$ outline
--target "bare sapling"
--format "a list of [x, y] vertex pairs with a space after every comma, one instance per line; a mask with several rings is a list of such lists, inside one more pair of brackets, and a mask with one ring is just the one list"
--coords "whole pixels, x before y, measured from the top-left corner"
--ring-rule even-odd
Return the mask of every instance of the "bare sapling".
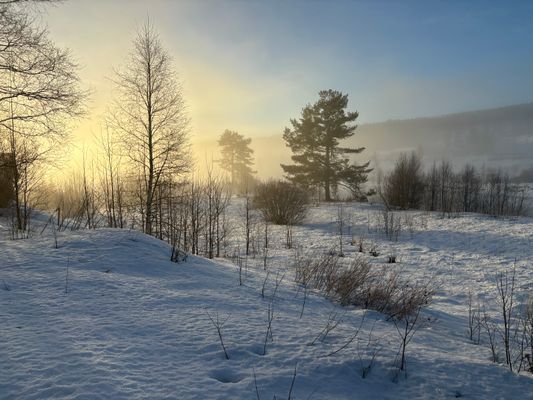
[[265, 247], [263, 249], [263, 270], [266, 271], [267, 269], [268, 253], [268, 249], [269, 248]]
[[307, 298], [308, 294], [308, 288], [306, 287], [304, 287], [304, 296], [302, 304], [302, 307], [299, 318], [300, 320], [303, 316], [303, 315], [305, 308]]
[[267, 249], [269, 245], [269, 225], [268, 221], [264, 220], [264, 248]]
[[523, 323], [523, 330], [525, 334], [526, 342], [525, 349], [523, 352], [522, 362], [523, 361], [527, 363], [526, 367], [529, 372], [533, 374], [533, 297], [530, 297], [527, 302], [524, 308]]
[[337, 223], [338, 227], [339, 247], [339, 255], [343, 257], [343, 239], [345, 220], [345, 212], [344, 207], [342, 203], [340, 203], [337, 210], [338, 218]]
[[68, 294], [69, 288], [69, 258], [67, 258], [66, 272], [65, 279], [65, 294]]
[[266, 284], [267, 284], [270, 273], [270, 271], [268, 270], [263, 281], [263, 283], [261, 293], [261, 297], [264, 298], [265, 296], [265, 292]]
[[267, 314], [267, 326], [263, 347], [263, 355], [266, 355], [267, 344], [270, 337], [271, 342], [273, 342], [272, 325], [272, 323], [275, 317], [274, 313], [273, 302], [272, 298], [268, 305]]
[[273, 342], [272, 323], [276, 316], [274, 312], [274, 304], [277, 292], [279, 287], [281, 283], [284, 278], [283, 274], [280, 278], [278, 270], [275, 281], [275, 286], [271, 298], [270, 298], [267, 310], [267, 327], [263, 347], [263, 355], [266, 355], [267, 344], [270, 337], [270, 341]]
[[357, 351], [360, 364], [360, 370], [361, 376], [364, 380], [370, 374], [372, 370], [377, 356], [382, 348], [381, 344], [379, 339], [373, 337], [373, 333], [375, 325], [375, 321], [369, 333], [368, 338], [364, 345], [364, 350], [361, 349], [358, 341], [358, 346]]
[[486, 333], [489, 340], [489, 346], [491, 353], [492, 362], [497, 363], [499, 362], [499, 355], [497, 347], [496, 336], [498, 328], [496, 324], [492, 321], [485, 310], [483, 310], [483, 315], [481, 319], [481, 325], [485, 330]]
[[257, 382], [257, 377], [255, 372], [255, 368], [253, 368], [253, 372], [254, 384], [256, 396], [257, 400], [261, 400], [259, 392], [259, 390]]
[[232, 256], [234, 264], [236, 265], [238, 269], [239, 281], [239, 286], [243, 286], [243, 277], [244, 261], [240, 254], [240, 249], [238, 248], [235, 252], [234, 250], [233, 256]]
[[242, 258], [239, 257], [238, 259], [239, 277], [239, 286], [242, 286], [243, 284], [243, 273], [242, 275], [243, 269], [243, 263]]
[[292, 249], [294, 244], [293, 241], [293, 228], [291, 224], [287, 224], [286, 227], [286, 248], [288, 249]]
[[[421, 314], [424, 304], [418, 303], [411, 312], [403, 315], [399, 318], [391, 318], [394, 324], [400, 338], [400, 348], [398, 354], [400, 358], [398, 366], [398, 372], [405, 372], [406, 368], [406, 350], [408, 345], [416, 333], [422, 325], [421, 322]], [[411, 309], [407, 304], [405, 308]]]
[[323, 357], [329, 357], [335, 355], [349, 347], [356, 339], [358, 336], [361, 330], [366, 317], [366, 312], [365, 312], [362, 317], [359, 325], [353, 335], [342, 345], [340, 347], [324, 356], [320, 356]]
[[397, 215], [393, 212], [386, 208], [382, 212], [382, 227], [383, 233], [389, 240], [394, 241], [398, 241], [402, 228], [402, 219], [401, 215]]
[[317, 341], [324, 342], [329, 334], [331, 332], [337, 328], [342, 321], [345, 314], [344, 312], [340, 317], [336, 311], [329, 313], [327, 322], [324, 327], [314, 339], [313, 341], [308, 344], [313, 347]]
[[352, 246], [355, 245], [355, 240], [354, 223], [354, 219], [352, 214], [349, 219], [348, 233], [350, 238], [350, 243]]
[[[53, 220], [51, 224], [54, 241], [54, 248], [57, 249], [58, 249], [57, 231], [56, 226]], [[53, 218], [52, 216], [51, 218]]]
[[297, 374], [297, 363], [294, 368], [293, 376], [292, 379], [291, 384], [290, 386], [288, 395], [287, 400], [289, 400], [293, 399], [292, 394], [296, 378]]
[[474, 306], [472, 290], [469, 290], [468, 297], [468, 327], [469, 339], [476, 344], [480, 344], [481, 320], [480, 310], [479, 303], [476, 308]]
[[253, 218], [252, 203], [252, 199], [250, 195], [246, 189], [245, 198], [245, 204], [242, 211], [244, 222], [243, 222], [245, 234], [246, 244], [246, 249], [245, 253], [247, 256], [250, 255], [250, 247], [252, 239], [252, 231], [253, 227], [252, 226], [254, 223]]
[[524, 370], [533, 373], [531, 357], [531, 352], [532, 345], [531, 341], [532, 337], [531, 324], [533, 321], [530, 321], [528, 314], [530, 310], [528, 309], [531, 304], [527, 302], [521, 307], [521, 311], [518, 317], [517, 326], [514, 335], [515, 344], [517, 349], [514, 361], [515, 365], [517, 365], [516, 372], [519, 373]]
[[216, 313], [214, 318], [212, 317], [208, 311], [206, 311], [206, 313], [213, 326], [214, 326], [217, 331], [218, 336], [219, 338], [220, 344], [224, 353], [225, 359], [228, 360], [230, 359], [226, 347], [225, 348], [222, 332], [222, 328], [229, 318], [230, 316], [229, 314], [222, 322], [219, 318], [219, 316], [218, 312]]
[[503, 323], [501, 333], [503, 341], [505, 354], [505, 361], [511, 371], [513, 371], [513, 364], [511, 342], [511, 337], [514, 321], [513, 309], [515, 297], [515, 282], [516, 270], [514, 265], [511, 271], [500, 272], [497, 276], [496, 284], [498, 293], [498, 299], [500, 304]]
[[279, 270], [276, 274], [275, 284], [273, 292], [271, 297], [271, 301], [272, 303], [275, 299], [279, 287], [284, 279], [285, 275], [285, 274], [280, 275]]
[[264, 230], [263, 257], [263, 268], [266, 272], [267, 266], [268, 255], [269, 237], [269, 231], [268, 227], [269, 227], [268, 221], [264, 219], [263, 223], [264, 225]]

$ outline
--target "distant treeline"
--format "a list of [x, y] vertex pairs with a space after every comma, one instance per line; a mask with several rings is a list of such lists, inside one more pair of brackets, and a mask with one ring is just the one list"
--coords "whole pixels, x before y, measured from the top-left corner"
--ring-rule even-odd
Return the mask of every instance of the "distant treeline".
[[434, 163], [429, 169], [425, 170], [420, 155], [414, 152], [401, 154], [391, 172], [384, 176], [380, 176], [378, 180], [378, 194], [388, 208], [411, 209], [421, 209], [429, 211], [439, 211], [445, 214], [461, 212], [474, 212], [496, 216], [515, 216], [524, 214], [527, 207], [528, 188], [524, 185], [514, 183], [508, 175], [500, 170], [486, 171], [480, 170], [471, 165], [467, 165], [456, 172], [450, 162], [444, 161], [438, 164]]

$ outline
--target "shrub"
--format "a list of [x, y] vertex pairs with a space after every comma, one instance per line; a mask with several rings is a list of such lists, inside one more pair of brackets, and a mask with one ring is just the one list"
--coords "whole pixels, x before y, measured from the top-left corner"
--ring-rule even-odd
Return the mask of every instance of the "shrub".
[[402, 153], [396, 162], [393, 170], [385, 178], [381, 193], [382, 197], [388, 207], [393, 207], [403, 209], [418, 208], [421, 204], [424, 188], [424, 177], [422, 169], [422, 163], [421, 156], [414, 152], [410, 154]]
[[346, 305], [353, 304], [355, 295], [357, 294], [370, 277], [371, 273], [371, 268], [369, 263], [360, 258], [356, 258], [349, 267], [343, 270], [338, 276], [335, 290], [341, 305]]
[[307, 213], [309, 205], [309, 197], [306, 191], [288, 182], [279, 180], [277, 181], [270, 181], [257, 185], [254, 201], [254, 205], [262, 214], [265, 221], [280, 225], [295, 225], [301, 223], [305, 217]]
[[339, 258], [332, 250], [321, 255], [314, 254], [314, 255], [306, 257], [298, 257], [295, 264], [295, 281], [307, 287], [317, 289], [323, 292], [327, 295], [334, 291], [337, 284], [339, 270], [341, 266], [339, 263]]
[[394, 241], [398, 241], [400, 235], [402, 230], [402, 219], [401, 215], [397, 215], [393, 212], [386, 208], [381, 212], [381, 226], [383, 233], [389, 240]]
[[320, 256], [315, 254], [307, 256], [300, 256], [296, 259], [295, 268], [295, 278], [296, 282], [308, 288], [319, 290], [327, 296], [338, 301], [342, 305], [352, 305], [374, 310], [382, 313], [396, 320], [405, 320], [419, 311], [430, 303], [435, 290], [431, 282], [415, 282], [409, 277], [402, 277], [399, 270], [393, 270], [389, 268], [373, 269], [370, 263], [361, 257], [357, 257], [348, 265], [341, 265], [339, 257], [331, 252], [327, 252]]

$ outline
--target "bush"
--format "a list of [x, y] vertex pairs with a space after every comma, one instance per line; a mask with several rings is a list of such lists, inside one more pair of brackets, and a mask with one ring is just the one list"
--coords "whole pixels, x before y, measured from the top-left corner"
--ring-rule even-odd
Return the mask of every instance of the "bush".
[[339, 258], [332, 250], [321, 255], [315, 254], [305, 257], [298, 256], [295, 265], [295, 281], [306, 287], [320, 290], [321, 291], [328, 295], [335, 291], [337, 284], [338, 277], [341, 266], [339, 263]]
[[295, 225], [301, 223], [305, 217], [307, 213], [309, 205], [309, 197], [306, 191], [288, 182], [279, 180], [277, 181], [269, 181], [258, 185], [256, 189], [254, 200], [254, 205], [262, 214], [265, 221], [280, 225]]
[[360, 258], [356, 258], [349, 267], [343, 270], [338, 276], [335, 289], [339, 302], [343, 305], [348, 305], [354, 303], [353, 299], [369, 279], [371, 275], [371, 267], [369, 263]]
[[421, 204], [424, 188], [424, 177], [422, 169], [422, 163], [421, 156], [414, 152], [410, 154], [402, 153], [396, 162], [393, 170], [385, 177], [381, 193], [383, 199], [388, 207], [404, 209], [417, 209]]
[[331, 251], [320, 256], [316, 254], [297, 257], [295, 265], [295, 278], [296, 282], [308, 288], [319, 290], [331, 299], [335, 299], [343, 306], [352, 305], [374, 310], [382, 313], [396, 320], [404, 320], [417, 313], [431, 302], [435, 290], [431, 282], [414, 282], [408, 277], [402, 277], [399, 270], [393, 270], [389, 267], [384, 267], [380, 269], [373, 269], [370, 263], [361, 257], [357, 257], [348, 265], [341, 265], [339, 257]]

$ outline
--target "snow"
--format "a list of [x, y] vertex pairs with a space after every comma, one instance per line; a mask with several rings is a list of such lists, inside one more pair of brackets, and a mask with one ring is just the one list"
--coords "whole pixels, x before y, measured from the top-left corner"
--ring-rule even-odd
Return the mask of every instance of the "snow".
[[[397, 241], [389, 241], [379, 233], [379, 207], [363, 204], [343, 206], [356, 239], [363, 234], [367, 245], [376, 244], [380, 256], [363, 255], [378, 268], [393, 253], [400, 263], [387, 265], [414, 279], [435, 279], [439, 290], [423, 317], [430, 320], [416, 333], [407, 350], [407, 374], [395, 379], [395, 360], [400, 341], [394, 325], [381, 314], [352, 307], [342, 307], [316, 293], [309, 293], [301, 319], [304, 292], [294, 283], [290, 272], [295, 250], [283, 248], [284, 227], [272, 227], [268, 263], [270, 270], [264, 297], [260, 294], [265, 278], [261, 257], [247, 259], [244, 284], [240, 287], [237, 267], [228, 260], [208, 260], [190, 255], [184, 263], [170, 263], [170, 247], [155, 239], [130, 230], [104, 229], [59, 232], [57, 250], [50, 233], [24, 240], [0, 240], [0, 399], [44, 399], [48, 398], [101, 399], [247, 399], [256, 398], [256, 383], [260, 399], [287, 398], [296, 366], [296, 376], [292, 393], [294, 399], [441, 399], [460, 397], [471, 399], [533, 399], [533, 378], [525, 374], [517, 375], [490, 361], [489, 348], [469, 342], [467, 335], [467, 296], [470, 288], [486, 303], [489, 311], [495, 315], [495, 273], [515, 264], [521, 295], [532, 291], [533, 218], [497, 219], [468, 213], [452, 219], [420, 212], [406, 212], [412, 228], [405, 228]], [[338, 204], [313, 207], [306, 223], [294, 231], [295, 247], [306, 253], [324, 251], [338, 244], [337, 223]], [[209, 315], [226, 320], [221, 332], [230, 358], [226, 360]], [[343, 320], [324, 340], [314, 341], [333, 314]], [[274, 291], [272, 333], [263, 356], [269, 304]], [[346, 227], [343, 245], [346, 261], [358, 255]], [[372, 372], [363, 380], [360, 369], [368, 361], [374, 348], [379, 349]], [[327, 355], [345, 345], [360, 327], [356, 340], [334, 355]], [[239, 225], [235, 226], [234, 246], [238, 241]], [[285, 276], [276, 291], [275, 278]]]

